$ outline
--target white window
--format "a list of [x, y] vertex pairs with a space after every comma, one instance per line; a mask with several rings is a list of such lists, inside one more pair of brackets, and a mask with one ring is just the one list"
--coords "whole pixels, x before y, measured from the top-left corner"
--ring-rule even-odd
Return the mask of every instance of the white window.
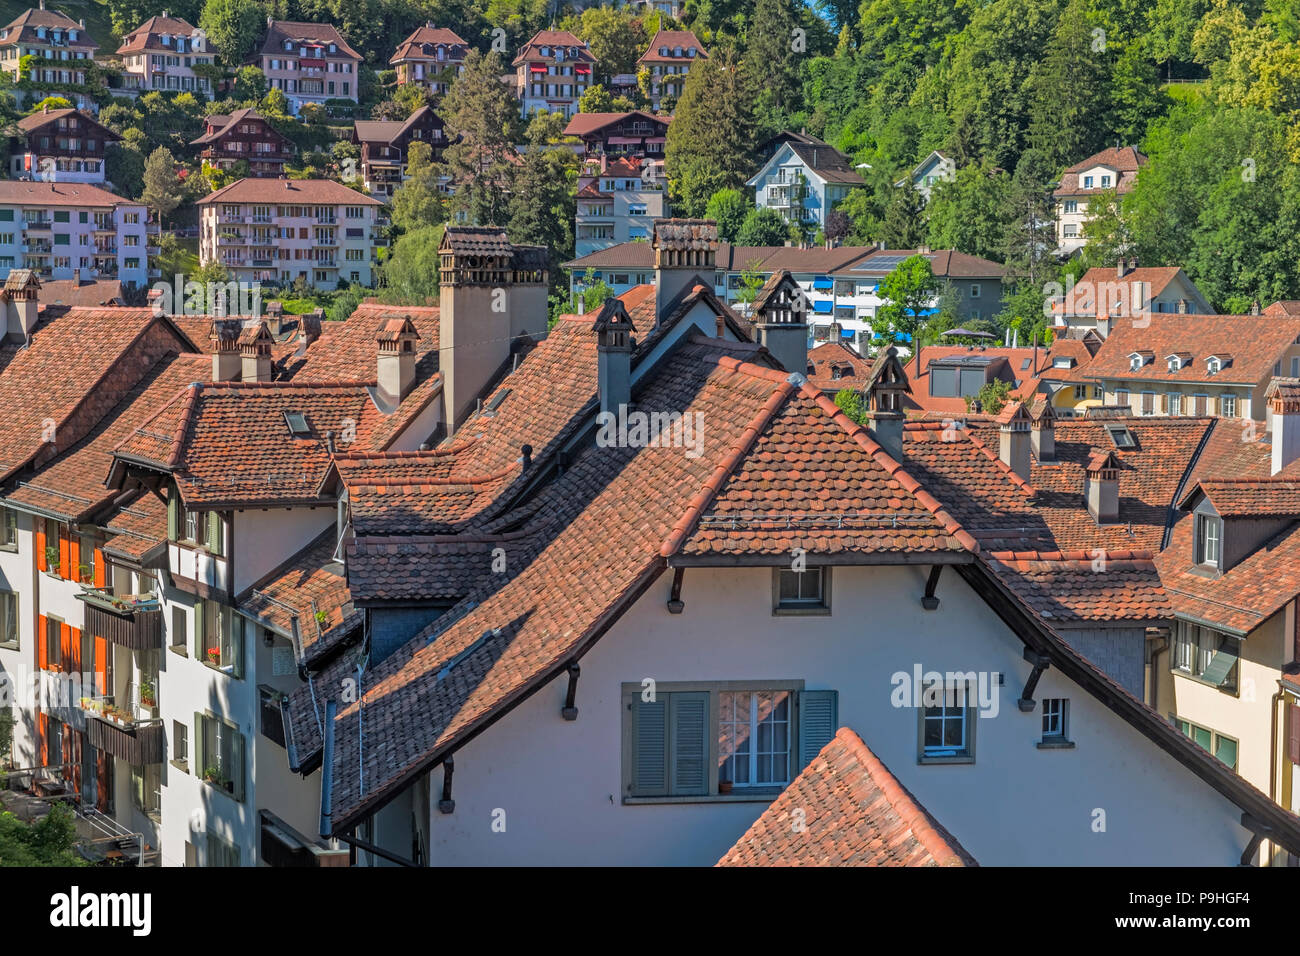
[[1167, 415], [1182, 415], [1182, 397], [1181, 393], [1175, 392], [1169, 392], [1166, 396], [1166, 405]]
[[955, 687], [947, 687], [943, 692], [943, 700], [936, 706], [921, 707], [921, 744], [919, 758], [920, 762], [970, 761], [974, 758], [973, 735], [973, 712], [969, 705], [972, 689]]
[[725, 691], [719, 693], [719, 782], [729, 781], [736, 787], [771, 786], [787, 784], [790, 778], [791, 739], [790, 734], [792, 693], [788, 691]]
[[774, 587], [774, 614], [829, 613], [829, 567], [808, 566], [802, 570], [783, 568], [776, 569]]
[[1221, 529], [1221, 519], [1213, 515], [1199, 514], [1197, 518], [1197, 562], [1202, 564], [1218, 566], [1220, 559]]
[[1220, 413], [1222, 417], [1233, 418], [1237, 416], [1237, 396], [1230, 394], [1223, 394], [1220, 399]]
[[1067, 720], [1068, 700], [1061, 698], [1047, 698], [1043, 699], [1042, 736], [1044, 740], [1064, 740], [1067, 735]]
[[183, 533], [183, 540], [190, 542], [196, 542], [200, 540], [200, 514], [196, 511], [187, 509], [183, 509], [184, 518]]
[[1139, 355], [1132, 355], [1130, 358], [1130, 370], [1135, 371], [1140, 370], [1143, 366], [1143, 358]]
[[1207, 359], [1207, 371], [1210, 375], [1217, 374], [1220, 370], [1221, 364], [1218, 358], [1213, 356]]
[[1101, 175], [1101, 188], [1108, 188], [1111, 184], [1111, 175]]
[[1077, 213], [1078, 205], [1076, 200], [1066, 200], [1063, 205], [1064, 207], [1063, 211], [1069, 214]]
[[975, 299], [981, 297], [981, 287], [979, 283], [972, 283], [970, 290], [970, 298]]
[[1094, 181], [1094, 176], [1084, 176], [1084, 188], [1092, 188]]

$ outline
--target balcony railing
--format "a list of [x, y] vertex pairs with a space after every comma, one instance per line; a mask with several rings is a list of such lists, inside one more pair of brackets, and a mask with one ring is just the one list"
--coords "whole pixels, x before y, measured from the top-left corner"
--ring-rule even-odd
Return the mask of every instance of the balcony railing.
[[102, 589], [83, 586], [83, 590], [75, 596], [85, 603], [85, 630], [120, 646], [138, 650], [161, 649], [163, 644], [162, 612], [157, 598], [152, 594], [116, 596]]
[[125, 760], [132, 765], [140, 766], [151, 763], [162, 763], [166, 754], [166, 741], [163, 721], [156, 716], [156, 700], [154, 708], [144, 708], [140, 705], [120, 707], [114, 704], [112, 697], [86, 697], [81, 699], [81, 710], [90, 718], [86, 722], [86, 739], [94, 748]]

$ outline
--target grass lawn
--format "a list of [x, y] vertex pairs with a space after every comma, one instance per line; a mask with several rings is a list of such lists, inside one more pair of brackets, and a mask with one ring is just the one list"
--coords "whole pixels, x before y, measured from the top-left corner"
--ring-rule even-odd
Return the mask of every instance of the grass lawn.
[[195, 238], [179, 238], [177, 251], [171, 255], [161, 255], [158, 260], [162, 275], [163, 281], [171, 281], [174, 276], [178, 274], [188, 276], [197, 271], [199, 267], [198, 246], [199, 239]]

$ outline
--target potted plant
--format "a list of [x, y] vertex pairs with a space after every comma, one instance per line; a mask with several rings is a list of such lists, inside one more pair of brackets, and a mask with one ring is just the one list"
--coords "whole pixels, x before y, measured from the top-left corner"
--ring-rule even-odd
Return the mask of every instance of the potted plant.
[[213, 666], [218, 666], [220, 662], [220, 647], [211, 647], [207, 649], [206, 653], [209, 663]]
[[47, 570], [52, 574], [59, 574], [61, 569], [60, 550], [57, 546], [47, 546], [45, 552], [47, 564]]
[[82, 585], [93, 585], [93, 579], [92, 568], [82, 563], [78, 568], [79, 580]]
[[203, 776], [204, 780], [210, 783], [221, 783], [220, 770], [215, 766], [209, 766], [204, 769]]
[[320, 627], [324, 627], [328, 621], [328, 616], [326, 612], [322, 610], [318, 610], [315, 614], [315, 620]]
[[147, 678], [142, 678], [140, 688], [140, 698], [142, 706], [151, 709], [156, 705], [155, 688], [153, 682]]

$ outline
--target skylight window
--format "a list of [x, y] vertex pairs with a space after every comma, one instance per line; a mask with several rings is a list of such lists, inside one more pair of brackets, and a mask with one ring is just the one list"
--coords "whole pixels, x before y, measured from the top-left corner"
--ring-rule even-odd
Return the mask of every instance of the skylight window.
[[1132, 433], [1127, 427], [1121, 426], [1107, 426], [1107, 431], [1116, 448], [1121, 449], [1130, 450], [1136, 448], [1136, 442]]
[[285, 420], [291, 434], [297, 438], [304, 438], [310, 436], [310, 429], [304, 413], [298, 412], [285, 412]]

